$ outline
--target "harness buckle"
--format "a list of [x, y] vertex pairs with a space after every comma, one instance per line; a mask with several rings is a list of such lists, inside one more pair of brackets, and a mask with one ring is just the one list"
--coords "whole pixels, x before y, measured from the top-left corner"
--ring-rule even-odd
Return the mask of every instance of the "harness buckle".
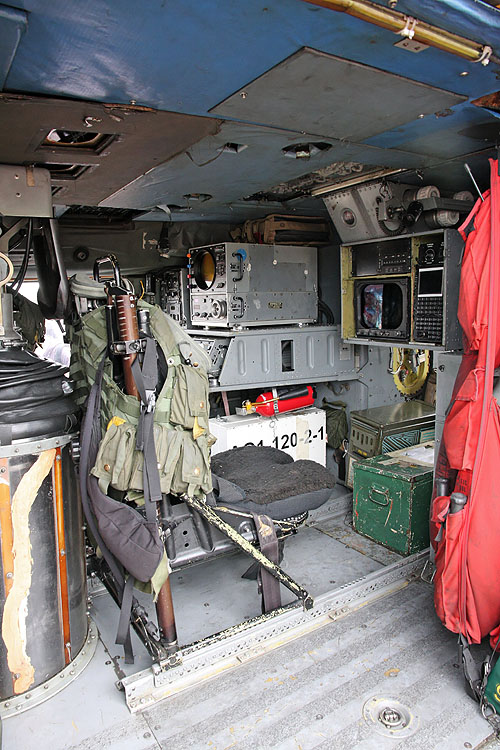
[[154, 390], [145, 390], [146, 398], [146, 403], [144, 404], [146, 413], [150, 413], [154, 411], [156, 404], [156, 395]]

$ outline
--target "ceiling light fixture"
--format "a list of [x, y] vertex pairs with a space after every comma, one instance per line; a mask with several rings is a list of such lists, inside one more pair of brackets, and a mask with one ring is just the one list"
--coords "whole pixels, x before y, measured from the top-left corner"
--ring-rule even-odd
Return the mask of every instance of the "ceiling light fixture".
[[319, 153], [327, 151], [331, 148], [331, 144], [324, 142], [312, 142], [310, 143], [305, 143], [293, 144], [282, 149], [282, 153], [287, 157], [297, 159], [307, 159]]
[[204, 202], [209, 200], [212, 198], [212, 194], [202, 193], [191, 193], [183, 195], [183, 198], [188, 201], [195, 201]]

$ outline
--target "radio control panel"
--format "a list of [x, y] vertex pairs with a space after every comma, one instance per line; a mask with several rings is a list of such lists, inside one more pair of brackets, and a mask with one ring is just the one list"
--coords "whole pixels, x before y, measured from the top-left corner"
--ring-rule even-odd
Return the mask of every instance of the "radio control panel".
[[463, 241], [458, 231], [451, 229], [356, 243], [341, 248], [342, 284], [342, 334], [344, 339], [354, 342], [395, 343], [424, 347], [457, 350], [462, 348], [462, 333], [457, 315]]
[[317, 248], [301, 246], [227, 243], [192, 248], [187, 254], [190, 303], [192, 325], [207, 328], [234, 328], [254, 326], [312, 323], [318, 318]]

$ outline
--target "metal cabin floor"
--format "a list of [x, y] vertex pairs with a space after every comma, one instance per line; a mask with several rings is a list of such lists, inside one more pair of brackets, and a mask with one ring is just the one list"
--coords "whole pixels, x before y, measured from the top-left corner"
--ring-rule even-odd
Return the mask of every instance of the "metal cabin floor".
[[[91, 589], [92, 615], [100, 631], [100, 641], [91, 663], [78, 678], [50, 700], [3, 722], [3, 750], [218, 750], [437, 750], [500, 746], [490, 737], [490, 728], [471, 699], [465, 694], [457, 661], [456, 637], [443, 628], [434, 614], [431, 585], [416, 580], [398, 592], [382, 598], [338, 620], [213, 679], [170, 698], [141, 713], [130, 714], [122, 693], [115, 688], [114, 660], [127, 675], [150, 666], [142, 645], [135, 643], [136, 663], [126, 667], [114, 642], [117, 609], [101, 588]], [[286, 543], [283, 567], [315, 596], [396, 561], [401, 557], [357, 535], [348, 525], [349, 496], [341, 488], [330, 507], [322, 508], [302, 531]], [[172, 587], [181, 642], [187, 643], [260, 613], [255, 583], [239, 579], [249, 563], [244, 555], [235, 555], [172, 575]], [[363, 718], [363, 709], [368, 699], [397, 698], [418, 720], [418, 729], [410, 737], [386, 736]]]

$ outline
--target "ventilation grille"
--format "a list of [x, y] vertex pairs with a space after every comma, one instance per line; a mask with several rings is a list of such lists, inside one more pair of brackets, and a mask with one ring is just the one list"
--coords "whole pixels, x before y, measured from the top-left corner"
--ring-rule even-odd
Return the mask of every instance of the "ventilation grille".
[[415, 445], [419, 442], [420, 436], [420, 430], [409, 431], [395, 434], [384, 438], [382, 444], [382, 453], [386, 453]]

